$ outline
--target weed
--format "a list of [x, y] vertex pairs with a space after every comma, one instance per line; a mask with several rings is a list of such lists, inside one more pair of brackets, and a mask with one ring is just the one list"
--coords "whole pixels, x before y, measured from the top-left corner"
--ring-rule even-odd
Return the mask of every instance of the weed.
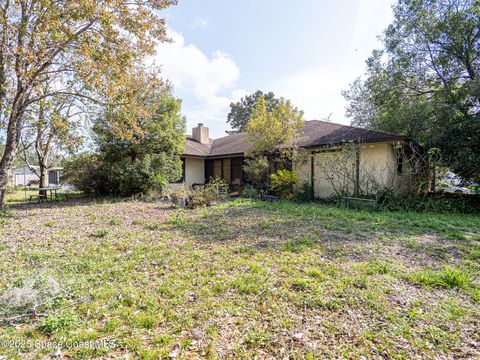
[[160, 223], [150, 223], [146, 225], [146, 227], [147, 229], [152, 231], [160, 229], [163, 225]]
[[40, 328], [44, 333], [48, 334], [52, 334], [58, 332], [62, 330], [67, 330], [71, 328], [78, 322], [78, 318], [76, 314], [71, 310], [66, 311], [62, 311], [57, 314], [53, 313], [54, 314], [48, 314], [43, 321]]
[[300, 252], [307, 248], [312, 247], [315, 245], [315, 241], [306, 235], [304, 235], [299, 237], [294, 240], [286, 242], [282, 244], [281, 249], [285, 251], [288, 251], [296, 253]]
[[435, 286], [439, 287], [452, 288], [466, 288], [471, 284], [471, 280], [468, 273], [464, 270], [459, 268], [448, 266], [444, 268], [436, 271], [431, 269], [427, 269], [421, 272], [414, 273], [412, 277], [413, 282], [423, 285]]
[[376, 260], [376, 261], [371, 262], [368, 264], [369, 270], [369, 274], [388, 274], [392, 269], [392, 264], [388, 262], [384, 262]]
[[248, 273], [244, 273], [239, 275], [234, 279], [232, 283], [232, 287], [236, 289], [240, 294], [258, 294], [262, 290], [264, 286], [264, 282], [262, 278], [253, 274]]
[[97, 230], [91, 234], [91, 237], [98, 238], [105, 238], [109, 233], [108, 231], [104, 229], [99, 229], [101, 230]]
[[170, 218], [168, 222], [169, 224], [174, 226], [180, 228], [184, 227], [187, 223], [187, 221], [184, 213], [183, 212], [180, 212], [173, 214]]
[[51, 220], [47, 221], [46, 221], [42, 224], [46, 227], [54, 227], [55, 225], [55, 221]]
[[110, 218], [109, 225], [112, 226], [116, 226], [121, 225], [121, 221], [120, 220], [116, 218], [112, 218], [111, 220]]

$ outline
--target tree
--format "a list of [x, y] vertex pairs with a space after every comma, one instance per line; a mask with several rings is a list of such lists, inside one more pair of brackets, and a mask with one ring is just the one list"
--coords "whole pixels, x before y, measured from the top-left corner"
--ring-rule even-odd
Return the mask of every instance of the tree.
[[260, 97], [264, 97], [266, 104], [267, 110], [271, 111], [281, 103], [286, 101], [282, 98], [276, 98], [273, 92], [264, 93], [258, 89], [255, 93], [248, 95], [242, 98], [239, 102], [230, 104], [231, 109], [227, 117], [227, 121], [234, 130], [228, 133], [244, 132], [245, 131], [253, 111]]
[[247, 140], [251, 145], [252, 149], [247, 156], [248, 158], [245, 162], [244, 171], [253, 183], [259, 189], [263, 189], [267, 187], [270, 173], [270, 164], [275, 161], [279, 162], [288, 163], [291, 161], [292, 153], [296, 148], [296, 141], [299, 129], [304, 125], [303, 112], [294, 107], [290, 101], [283, 101], [273, 108], [269, 110], [267, 106], [267, 100], [262, 96], [260, 96], [253, 110], [246, 128]]
[[[105, 112], [96, 122], [94, 126], [99, 153], [110, 163], [114, 163], [123, 159], [127, 158], [133, 162], [137, 160], [143, 161], [147, 156], [155, 155], [158, 165], [158, 169], [171, 181], [176, 180], [181, 177], [181, 163], [179, 157], [182, 153], [185, 140], [186, 119], [181, 116], [181, 101], [173, 97], [169, 87], [163, 87], [161, 80], [145, 77], [143, 89], [137, 93], [132, 102], [123, 107], [114, 106], [106, 108]], [[136, 126], [131, 128], [131, 133], [128, 138], [114, 130], [120, 127], [118, 123], [128, 123], [131, 117], [136, 118]]]
[[294, 107], [290, 101], [284, 101], [280, 103], [272, 109], [268, 108], [266, 99], [260, 95], [253, 110], [246, 128], [247, 140], [252, 146], [252, 152], [260, 154], [271, 154], [277, 151], [280, 144], [284, 148], [289, 148], [294, 145], [298, 131], [302, 126], [304, 122], [303, 117], [303, 112]]
[[347, 113], [356, 125], [405, 134], [427, 148], [440, 148], [442, 156], [442, 162], [463, 177], [480, 181], [480, 30], [479, 22], [480, 8], [476, 0], [399, 0], [394, 9], [394, 20], [383, 35], [384, 51], [375, 51], [367, 62], [366, 80], [356, 80], [344, 95], [349, 102]]
[[[77, 149], [82, 142], [81, 129], [81, 121], [80, 114], [82, 113], [81, 104], [77, 104], [75, 96], [56, 96], [46, 98], [32, 105], [25, 115], [27, 119], [28, 126], [23, 129], [21, 141], [21, 147], [20, 156], [24, 162], [40, 179], [39, 184], [41, 188], [47, 187], [49, 183], [48, 174], [48, 170], [54, 166], [58, 166], [62, 156], [67, 153], [71, 153]], [[33, 147], [36, 159], [35, 163], [38, 164], [38, 169], [31, 163], [30, 154]], [[49, 93], [48, 85], [43, 89], [43, 93]]]
[[[4, 204], [4, 196], [8, 175], [8, 171], [17, 152], [22, 130], [26, 121], [25, 114], [30, 107], [43, 99], [60, 94], [74, 96], [99, 101], [93, 94], [120, 94], [125, 97], [134, 90], [127, 87], [128, 83], [123, 80], [131, 74], [130, 69], [140, 62], [145, 55], [153, 55], [155, 43], [166, 40], [165, 21], [157, 16], [157, 11], [176, 3], [176, 0], [161, 0], [133, 1], [126, 0], [94, 1], [6, 0], [0, 3], [0, 122], [6, 134], [5, 147], [0, 162], [0, 209]], [[50, 80], [53, 76], [56, 80], [53, 92], [39, 95], [37, 89]]]
[[[97, 119], [94, 126], [95, 140], [97, 147], [97, 153], [89, 157], [84, 155], [69, 165], [68, 177], [72, 180], [78, 182], [75, 178], [77, 174], [81, 175], [93, 169], [96, 173], [97, 177], [90, 177], [91, 183], [79, 180], [84, 190], [104, 195], [109, 194], [126, 196], [147, 193], [155, 188], [163, 186], [165, 182], [171, 182], [179, 179], [182, 174], [182, 163], [180, 158], [185, 140], [185, 118], [181, 116], [180, 111], [181, 102], [172, 96], [169, 88], [155, 85], [154, 79], [144, 78], [144, 88], [134, 97], [135, 106], [107, 107], [103, 115]], [[131, 132], [128, 138], [116, 131], [123, 123], [128, 122], [131, 117], [137, 118], [135, 127], [130, 128]]]

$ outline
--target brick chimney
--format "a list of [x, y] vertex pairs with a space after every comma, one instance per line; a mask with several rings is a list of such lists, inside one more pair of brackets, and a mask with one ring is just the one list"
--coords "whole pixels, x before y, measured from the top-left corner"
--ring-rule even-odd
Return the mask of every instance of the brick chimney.
[[197, 127], [192, 128], [192, 137], [197, 141], [200, 143], [204, 144], [208, 144], [210, 143], [209, 132], [209, 128], [204, 126], [202, 123], [198, 123]]

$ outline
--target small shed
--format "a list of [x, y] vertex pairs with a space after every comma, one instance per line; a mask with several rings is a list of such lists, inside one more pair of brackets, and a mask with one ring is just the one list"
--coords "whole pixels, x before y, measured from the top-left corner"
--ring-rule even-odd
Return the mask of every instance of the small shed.
[[[39, 177], [28, 165], [22, 165], [24, 166], [19, 166], [14, 169], [14, 186], [37, 185], [39, 182]], [[55, 167], [48, 170], [48, 177], [49, 185], [59, 185], [61, 172], [64, 169], [60, 167]], [[39, 171], [39, 166], [33, 166], [34, 169]]]

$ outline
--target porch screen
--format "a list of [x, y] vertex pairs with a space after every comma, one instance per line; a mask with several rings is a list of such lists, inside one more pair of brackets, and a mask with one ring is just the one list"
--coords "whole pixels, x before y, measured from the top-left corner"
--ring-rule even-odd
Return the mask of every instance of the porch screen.
[[222, 160], [214, 160], [214, 177], [222, 178]]
[[231, 175], [231, 180], [232, 184], [240, 184], [243, 182], [242, 175], [243, 158], [232, 158], [231, 161], [231, 170], [232, 168]]
[[214, 177], [214, 161], [212, 160], [206, 160], [205, 163], [205, 177], [206, 181], [210, 181], [208, 180], [212, 177]]
[[231, 181], [231, 159], [223, 159], [223, 178], [229, 185]]

